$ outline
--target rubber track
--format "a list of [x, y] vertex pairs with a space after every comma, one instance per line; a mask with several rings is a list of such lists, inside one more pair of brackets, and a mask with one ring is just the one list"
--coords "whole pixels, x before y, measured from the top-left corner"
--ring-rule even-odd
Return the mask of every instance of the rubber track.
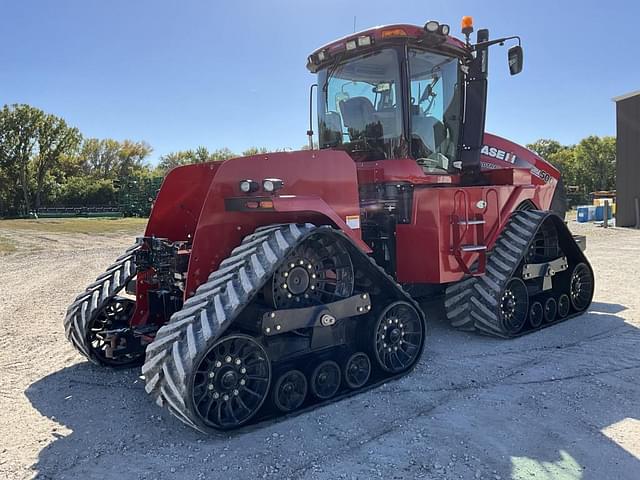
[[487, 261], [486, 272], [483, 276], [467, 278], [447, 288], [445, 300], [445, 309], [453, 327], [470, 331], [474, 330], [484, 334], [505, 338], [510, 338], [538, 330], [573, 317], [580, 313], [575, 313], [550, 324], [543, 324], [536, 329], [527, 330], [515, 335], [511, 335], [504, 331], [500, 323], [498, 301], [507, 283], [519, 266], [537, 231], [543, 223], [552, 213], [534, 210], [514, 212], [493, 247]]
[[475, 330], [474, 321], [471, 317], [470, 312], [470, 300], [472, 293], [471, 289], [476, 280], [476, 277], [468, 277], [447, 287], [445, 291], [445, 298], [444, 302], [446, 315], [453, 327], [460, 330], [469, 331]]
[[65, 330], [66, 337], [79, 352], [96, 365], [101, 365], [100, 361], [92, 355], [87, 339], [88, 327], [93, 315], [103, 307], [107, 301], [116, 295], [137, 272], [133, 260], [134, 253], [142, 246], [137, 244], [128, 249], [91, 284], [77, 297], [67, 310], [63, 323]]
[[[184, 423], [195, 429], [208, 433], [208, 427], [201, 426], [190, 404], [190, 374], [196, 366], [196, 356], [205, 351], [218, 339], [266, 283], [292, 250], [314, 233], [328, 232], [351, 243], [347, 236], [330, 227], [316, 227], [310, 224], [300, 225], [288, 224], [262, 227], [244, 239], [220, 265], [184, 304], [181, 310], [173, 314], [168, 324], [160, 328], [154, 341], [147, 347], [145, 362], [142, 369], [146, 384], [145, 388], [159, 406], [168, 406], [169, 411]], [[369, 262], [391, 282], [391, 288], [395, 287], [401, 297], [412, 304], [421, 313], [420, 308], [401, 287], [368, 257], [361, 253]]]

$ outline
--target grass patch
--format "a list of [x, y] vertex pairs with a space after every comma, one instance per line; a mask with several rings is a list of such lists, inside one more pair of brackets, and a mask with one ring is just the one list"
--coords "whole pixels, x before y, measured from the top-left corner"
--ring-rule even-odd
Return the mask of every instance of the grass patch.
[[15, 244], [8, 239], [4, 237], [0, 236], [0, 255], [1, 255], [14, 252], [16, 248]]
[[79, 233], [90, 234], [103, 234], [116, 233], [135, 234], [142, 233], [147, 222], [147, 218], [60, 218], [58, 219], [48, 218], [46, 219], [30, 219], [8, 220], [0, 220], [0, 233], [3, 229], [55, 233], [64, 233], [75, 234]]

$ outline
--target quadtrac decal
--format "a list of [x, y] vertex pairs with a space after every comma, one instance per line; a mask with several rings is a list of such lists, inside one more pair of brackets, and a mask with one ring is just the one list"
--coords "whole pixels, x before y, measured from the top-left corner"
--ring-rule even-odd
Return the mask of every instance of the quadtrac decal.
[[481, 161], [481, 168], [484, 169], [496, 169], [500, 167], [497, 164], [483, 161]]

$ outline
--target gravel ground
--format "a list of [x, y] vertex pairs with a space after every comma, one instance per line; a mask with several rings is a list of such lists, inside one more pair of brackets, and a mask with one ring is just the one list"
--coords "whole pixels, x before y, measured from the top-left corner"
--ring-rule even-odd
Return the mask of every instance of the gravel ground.
[[[598, 276], [594, 302], [588, 314], [517, 340], [503, 341], [452, 331], [446, 326], [440, 304], [424, 305], [432, 323], [426, 351], [413, 374], [358, 396], [284, 421], [239, 433], [207, 438], [185, 427], [146, 398], [138, 371], [115, 371], [93, 367], [72, 349], [63, 335], [62, 317], [71, 299], [98, 275], [130, 242], [130, 238], [81, 235], [43, 234], [29, 240], [27, 247], [0, 258], [0, 324], [4, 328], [0, 340], [0, 478], [87, 479], [186, 479], [245, 478], [338, 479], [342, 478], [525, 479], [640, 479], [640, 298], [638, 288], [640, 265], [640, 231], [572, 224], [574, 231], [588, 234], [588, 255]], [[3, 229], [2, 234], [11, 238], [13, 232]]]

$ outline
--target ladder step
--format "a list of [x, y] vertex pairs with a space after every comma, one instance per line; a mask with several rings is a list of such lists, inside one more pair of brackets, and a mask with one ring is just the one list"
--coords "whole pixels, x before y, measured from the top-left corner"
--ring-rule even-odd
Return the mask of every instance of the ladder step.
[[459, 249], [463, 252], [467, 252], [486, 251], [488, 246], [484, 245], [461, 245]]
[[457, 222], [460, 225], [481, 225], [486, 223], [485, 220], [461, 220]]

